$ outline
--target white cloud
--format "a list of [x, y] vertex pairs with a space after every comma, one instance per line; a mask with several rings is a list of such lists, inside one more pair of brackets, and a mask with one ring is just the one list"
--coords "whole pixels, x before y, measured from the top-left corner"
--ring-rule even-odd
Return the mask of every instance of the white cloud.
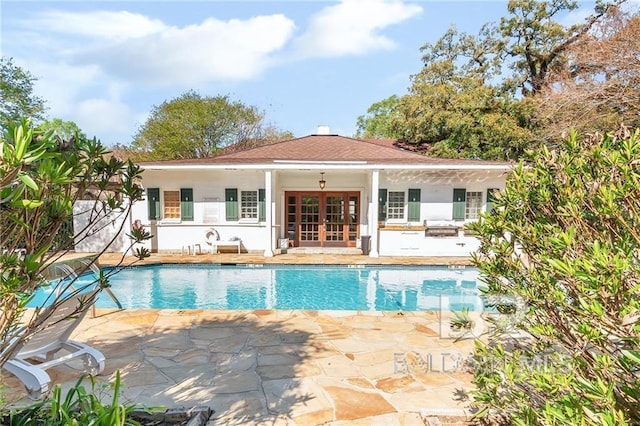
[[[281, 14], [257, 16], [245, 20], [235, 19], [225, 21], [213, 18], [188, 26], [172, 26], [146, 16], [125, 11], [114, 12], [106, 11], [83, 12], [47, 11], [36, 15], [29, 21], [21, 21], [22, 33], [29, 36], [29, 45], [46, 49], [45, 56], [55, 56], [77, 66], [98, 65], [105, 73], [139, 85], [186, 87], [201, 83], [221, 81], [234, 81], [250, 79], [258, 75], [273, 64], [272, 55], [283, 48], [292, 36], [296, 24], [292, 20]], [[37, 27], [38, 31], [25, 31]]]
[[95, 85], [97, 81], [104, 78], [98, 66], [94, 65], [78, 66], [73, 66], [59, 62], [53, 62], [47, 63], [39, 61], [37, 62], [26, 62], [25, 68], [29, 70], [37, 79], [34, 85], [34, 89], [36, 94], [46, 100], [48, 106], [52, 109], [50, 114], [54, 117], [61, 118], [68, 113], [73, 103], [81, 92], [87, 88]]
[[[101, 11], [79, 12], [49, 10], [35, 15], [29, 22], [22, 21], [23, 28], [37, 28], [38, 32], [30, 32], [30, 46], [37, 46], [46, 51], [42, 56], [56, 57], [58, 61], [76, 69], [90, 69], [92, 76], [97, 68], [104, 76], [141, 87], [170, 87], [179, 90], [210, 83], [252, 80], [277, 63], [276, 56], [284, 50], [292, 39], [296, 26], [291, 19], [282, 14], [256, 16], [246, 19], [219, 20], [212, 17], [188, 26], [175, 26], [145, 15], [124, 11]], [[395, 0], [345, 0], [344, 2], [326, 7], [311, 18], [308, 29], [295, 43], [296, 57], [360, 55], [377, 50], [394, 48], [394, 42], [380, 32], [386, 28], [410, 18], [422, 12], [422, 7]]]
[[380, 33], [381, 30], [422, 13], [422, 8], [414, 4], [405, 4], [400, 1], [368, 0], [344, 0], [342, 3], [327, 7], [312, 17], [306, 32], [295, 41], [298, 54], [302, 57], [319, 57], [353, 55], [361, 55], [373, 51], [391, 49], [396, 45], [392, 40]]
[[151, 107], [139, 101], [152, 89], [165, 86], [174, 94], [182, 90], [253, 79], [269, 68], [279, 64], [287, 50], [293, 49], [297, 57], [356, 55], [394, 47], [394, 42], [381, 31], [422, 12], [422, 7], [395, 0], [347, 0], [338, 4], [331, 4], [310, 18], [308, 28], [299, 39], [293, 40], [296, 22], [281, 13], [226, 20], [205, 17], [190, 25], [179, 25], [147, 15], [125, 11], [92, 11], [86, 12], [47, 10], [30, 14], [28, 20], [7, 20], [3, 26], [4, 48], [26, 57], [18, 63], [37, 77], [35, 93], [47, 100], [49, 117], [75, 121], [87, 135], [100, 137], [104, 143], [129, 142], [140, 124], [145, 121], [148, 113], [139, 111]]
[[160, 86], [170, 87], [173, 91], [213, 82], [251, 79], [273, 64], [271, 55], [284, 47], [291, 37], [295, 28], [294, 22], [281, 14], [258, 16], [244, 20], [234, 19], [225, 21], [212, 18], [187, 26], [173, 26], [147, 16], [124, 11], [116, 12], [100, 11], [86, 12], [48, 11], [31, 15], [29, 20], [13, 21], [9, 30], [3, 32], [3, 37], [12, 34], [21, 37], [10, 37], [12, 49], [29, 53], [29, 57], [16, 61], [36, 77], [35, 93], [47, 100], [48, 116], [76, 122], [88, 135], [100, 137], [105, 143], [128, 142], [147, 115], [130, 107], [133, 92]]
[[123, 40], [141, 37], [160, 32], [166, 29], [165, 24], [158, 20], [149, 18], [143, 15], [133, 13], [126, 11], [115, 12], [111, 11], [98, 11], [82, 13], [59, 11], [46, 11], [36, 16], [26, 24], [46, 29], [51, 32], [92, 38], [115, 40]]
[[183, 28], [171, 27], [160, 33], [129, 40], [92, 51], [80, 56], [78, 60], [93, 63], [99, 63], [108, 73], [139, 82], [176, 87], [223, 80], [246, 80], [258, 75], [271, 65], [270, 55], [283, 48], [293, 32], [295, 24], [283, 15], [271, 15], [251, 18], [247, 20], [233, 20], [225, 21], [209, 18], [200, 24], [187, 26]]
[[85, 134], [91, 137], [95, 136], [109, 144], [118, 142], [129, 143], [140, 123], [140, 119], [146, 119], [147, 114], [136, 113], [122, 100], [131, 89], [128, 83], [109, 78], [96, 65], [74, 66], [63, 63], [47, 63], [39, 60], [32, 62], [17, 58], [16, 63], [28, 70], [37, 78], [34, 85], [34, 93], [46, 100], [48, 119], [58, 118], [75, 122]]

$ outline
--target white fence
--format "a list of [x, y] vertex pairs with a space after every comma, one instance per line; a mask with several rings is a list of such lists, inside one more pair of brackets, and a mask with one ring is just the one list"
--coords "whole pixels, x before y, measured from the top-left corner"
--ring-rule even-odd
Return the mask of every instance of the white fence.
[[129, 246], [129, 239], [125, 234], [130, 231], [129, 217], [120, 211], [112, 212], [107, 215], [101, 209], [103, 204], [99, 201], [89, 200], [81, 200], [74, 203], [73, 215], [73, 223], [75, 239], [75, 252], [81, 252], [92, 253], [101, 251], [104, 247], [108, 245], [107, 252], [122, 252]]

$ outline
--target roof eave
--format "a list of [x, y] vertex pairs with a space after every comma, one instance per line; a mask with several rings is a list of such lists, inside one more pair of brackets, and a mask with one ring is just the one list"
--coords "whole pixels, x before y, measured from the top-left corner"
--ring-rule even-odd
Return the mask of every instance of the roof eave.
[[320, 161], [317, 162], [305, 161], [303, 162], [291, 162], [283, 163], [277, 162], [246, 164], [204, 164], [200, 165], [188, 164], [163, 165], [157, 164], [141, 165], [141, 168], [148, 170], [266, 170], [288, 170], [311, 169], [336, 170], [344, 169], [353, 170], [378, 170], [382, 169], [389, 170], [502, 170], [506, 171], [510, 170], [515, 166], [511, 164], [457, 164], [453, 163], [447, 164], [420, 164], [416, 163], [412, 164], [400, 163], [369, 163], [365, 161], [350, 162]]

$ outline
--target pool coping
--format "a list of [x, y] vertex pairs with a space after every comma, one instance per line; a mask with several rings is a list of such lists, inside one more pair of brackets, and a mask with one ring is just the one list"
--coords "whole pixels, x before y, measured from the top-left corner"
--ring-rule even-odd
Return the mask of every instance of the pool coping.
[[[241, 254], [229, 253], [189, 255], [154, 253], [148, 258], [139, 260], [132, 256], [123, 257], [122, 253], [105, 253], [98, 257], [99, 266], [111, 266], [120, 262], [127, 264], [190, 263], [245, 264], [302, 264], [313, 265], [317, 264], [354, 265], [399, 265], [450, 266], [454, 265], [461, 266], [473, 266], [472, 257], [440, 257], [394, 256], [373, 258], [368, 256], [358, 255], [330, 254], [285, 254], [269, 257], [257, 254]], [[95, 254], [85, 253], [75, 253], [72, 257], [95, 257]]]

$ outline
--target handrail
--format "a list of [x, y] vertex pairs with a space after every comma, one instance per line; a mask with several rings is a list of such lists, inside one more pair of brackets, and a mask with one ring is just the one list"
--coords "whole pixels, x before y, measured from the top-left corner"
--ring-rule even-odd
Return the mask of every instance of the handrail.
[[[55, 263], [51, 265], [51, 266], [62, 271], [66, 276], [74, 279], [78, 277], [76, 270], [72, 266], [65, 263]], [[78, 259], [78, 261], [88, 267], [88, 268], [96, 277], [100, 277], [100, 270], [97, 266], [92, 260], [86, 259]], [[121, 303], [109, 287], [103, 287], [102, 290], [104, 290], [106, 293], [116, 305], [118, 309], [124, 309]], [[96, 314], [95, 302], [92, 306], [92, 314], [95, 318]], [[72, 290], [77, 290], [72, 284], [69, 285]]]
[[[93, 273], [98, 276], [100, 275], [100, 270], [93, 261], [86, 262], [87, 259], [80, 259], [79, 261], [84, 264], [88, 266]], [[119, 309], [124, 309], [119, 301], [110, 288], [104, 287], [103, 289], [109, 296]], [[93, 306], [93, 314], [95, 318], [95, 303]]]

